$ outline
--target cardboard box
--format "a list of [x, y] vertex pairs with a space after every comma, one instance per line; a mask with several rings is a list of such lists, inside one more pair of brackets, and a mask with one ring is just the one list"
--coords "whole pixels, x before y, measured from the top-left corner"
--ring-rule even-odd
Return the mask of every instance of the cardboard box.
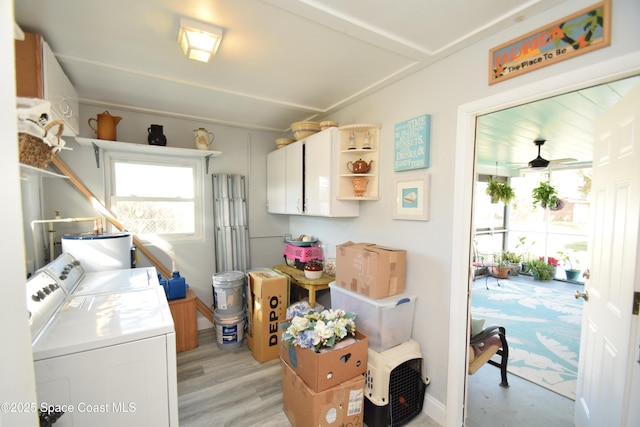
[[404, 292], [406, 271], [406, 250], [396, 249], [365, 243], [347, 242], [337, 246], [336, 269], [336, 285], [362, 294], [374, 299], [383, 298]]
[[290, 366], [282, 361], [283, 375], [283, 402], [284, 410], [289, 420], [294, 427], [319, 427], [362, 426], [364, 415], [364, 389], [365, 379], [363, 375], [358, 375], [333, 387], [321, 392], [316, 392], [309, 388]]
[[315, 392], [320, 392], [336, 386], [343, 382], [365, 373], [367, 367], [368, 339], [362, 332], [356, 331], [355, 342], [345, 346], [338, 345], [334, 348], [318, 353], [310, 349], [291, 346], [283, 342], [280, 347], [280, 358], [289, 365], [304, 382]]
[[248, 272], [248, 284], [247, 301], [248, 311], [247, 315], [248, 319], [247, 343], [256, 361], [263, 362], [279, 358], [279, 349], [281, 342], [281, 333], [278, 326], [285, 319], [289, 298], [289, 285], [287, 277], [269, 269]]

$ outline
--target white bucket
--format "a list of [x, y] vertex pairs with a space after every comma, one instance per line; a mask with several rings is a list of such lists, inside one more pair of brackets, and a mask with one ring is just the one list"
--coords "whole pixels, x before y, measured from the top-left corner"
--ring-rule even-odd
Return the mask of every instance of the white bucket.
[[231, 315], [226, 315], [215, 308], [214, 313], [214, 320], [216, 331], [217, 347], [222, 350], [232, 350], [241, 346], [244, 339], [245, 315], [245, 311]]
[[213, 276], [214, 307], [222, 314], [228, 314], [237, 313], [244, 310], [244, 291], [246, 283], [246, 274], [240, 271], [229, 271], [215, 274]]

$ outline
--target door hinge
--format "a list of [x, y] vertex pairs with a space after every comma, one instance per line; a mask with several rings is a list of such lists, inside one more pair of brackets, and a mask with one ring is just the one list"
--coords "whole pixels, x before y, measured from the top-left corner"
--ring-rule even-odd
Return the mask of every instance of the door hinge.
[[634, 292], [634, 297], [632, 313], [634, 315], [638, 315], [640, 311], [640, 292]]

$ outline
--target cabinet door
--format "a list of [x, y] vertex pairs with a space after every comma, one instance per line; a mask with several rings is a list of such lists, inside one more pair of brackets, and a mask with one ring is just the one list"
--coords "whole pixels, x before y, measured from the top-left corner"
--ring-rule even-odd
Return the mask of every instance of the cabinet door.
[[285, 208], [285, 197], [286, 193], [285, 186], [286, 182], [285, 173], [285, 149], [278, 149], [278, 150], [268, 153], [267, 158], [267, 210], [269, 213], [282, 214], [286, 213]]
[[332, 180], [331, 171], [331, 132], [323, 132], [311, 136], [305, 139], [305, 213], [309, 215], [324, 216], [331, 216], [331, 201], [332, 197], [331, 184]]
[[47, 43], [42, 41], [42, 53], [44, 88], [44, 98], [50, 101], [52, 114], [55, 118], [65, 121], [64, 135], [75, 136], [79, 135], [79, 106], [77, 94], [61, 67]]
[[345, 201], [337, 200], [338, 181], [337, 180], [339, 155], [339, 133], [336, 127], [313, 135], [305, 139], [305, 214], [310, 215], [336, 217], [355, 217], [359, 215], [359, 201]]
[[281, 150], [285, 150], [285, 205], [286, 203], [285, 212], [288, 214], [302, 214], [304, 209], [303, 200], [303, 156], [304, 150], [303, 140], [288, 145]]

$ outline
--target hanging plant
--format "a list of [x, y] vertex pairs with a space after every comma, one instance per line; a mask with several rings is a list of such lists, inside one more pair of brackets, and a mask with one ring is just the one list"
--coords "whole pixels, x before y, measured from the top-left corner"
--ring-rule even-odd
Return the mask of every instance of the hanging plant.
[[537, 208], [539, 204], [541, 207], [546, 208], [548, 207], [552, 210], [556, 209], [558, 205], [557, 190], [548, 182], [543, 182], [545, 181], [539, 183], [538, 187], [534, 188], [532, 192], [533, 202], [533, 207]]
[[501, 201], [506, 204], [515, 198], [515, 194], [512, 188], [509, 183], [505, 181], [498, 178], [489, 178], [487, 187], [486, 192], [491, 198], [491, 203], [497, 203]]

